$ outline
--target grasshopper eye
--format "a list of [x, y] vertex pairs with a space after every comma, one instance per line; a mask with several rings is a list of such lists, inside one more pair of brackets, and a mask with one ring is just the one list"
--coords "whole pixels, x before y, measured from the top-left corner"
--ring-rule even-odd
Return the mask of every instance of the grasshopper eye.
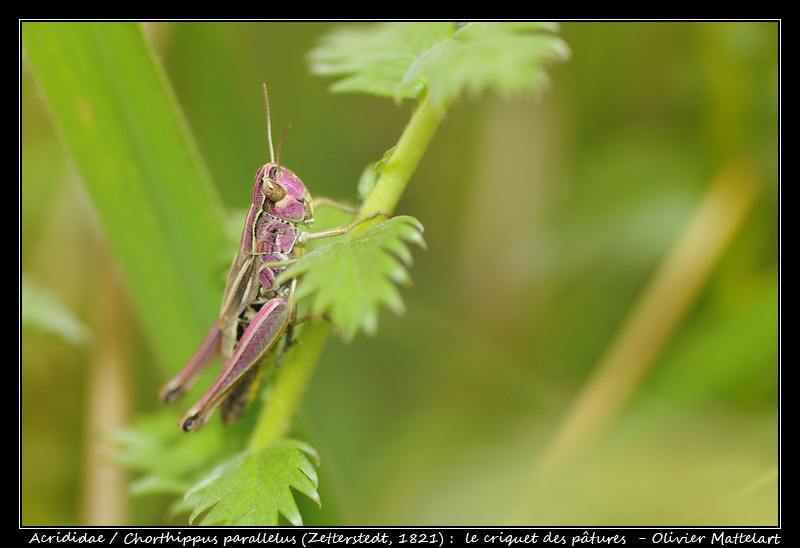
[[284, 187], [279, 184], [275, 181], [265, 176], [262, 180], [262, 188], [266, 197], [275, 204], [285, 197], [287, 193]]

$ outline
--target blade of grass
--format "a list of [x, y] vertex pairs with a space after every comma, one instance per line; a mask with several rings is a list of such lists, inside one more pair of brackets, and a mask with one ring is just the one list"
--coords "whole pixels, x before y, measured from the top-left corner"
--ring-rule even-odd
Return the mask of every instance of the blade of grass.
[[225, 242], [221, 203], [196, 150], [168, 84], [139, 24], [127, 22], [22, 22], [21, 29], [25, 58], [33, 69], [57, 127], [71, 155], [121, 267], [144, 327], [158, 352], [170, 366], [178, 367], [197, 343], [199, 335], [213, 319], [219, 302], [218, 254]]

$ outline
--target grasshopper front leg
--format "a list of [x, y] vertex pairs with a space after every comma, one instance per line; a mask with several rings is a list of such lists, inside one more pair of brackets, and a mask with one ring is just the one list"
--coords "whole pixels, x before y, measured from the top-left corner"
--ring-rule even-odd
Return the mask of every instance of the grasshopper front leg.
[[379, 216], [390, 216], [386, 213], [381, 212], [377, 212], [370, 215], [355, 220], [347, 225], [332, 228], [313, 233], [307, 232], [301, 232], [298, 238], [298, 243], [301, 244], [311, 240], [320, 239], [338, 236], [345, 234], [357, 226], [367, 221]]

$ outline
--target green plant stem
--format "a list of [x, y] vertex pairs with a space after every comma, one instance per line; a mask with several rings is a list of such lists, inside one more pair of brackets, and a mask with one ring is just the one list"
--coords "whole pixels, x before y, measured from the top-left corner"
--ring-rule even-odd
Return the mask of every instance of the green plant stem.
[[330, 325], [323, 321], [312, 321], [302, 327], [302, 342], [292, 349], [286, 364], [282, 366], [274, 387], [250, 438], [247, 449], [257, 451], [284, 438], [291, 427], [292, 420], [312, 375], [320, 354], [330, 332]]
[[[420, 101], [391, 155], [384, 165], [374, 187], [362, 205], [358, 216], [364, 217], [378, 212], [392, 213], [418, 164], [425, 152], [447, 110], [447, 105], [436, 105], [427, 94]], [[352, 231], [348, 236], [352, 237], [367, 228], [368, 224], [364, 223]]]
[[[293, 349], [281, 370], [268, 402], [261, 414], [248, 444], [248, 450], [257, 451], [285, 437], [291, 425], [293, 419], [331, 329], [330, 324], [324, 321], [314, 321], [302, 327], [302, 343]], [[425, 96], [417, 106], [395, 149], [383, 168], [375, 186], [361, 207], [360, 216], [365, 216], [377, 212], [392, 213], [446, 112], [446, 106], [436, 106]], [[368, 223], [362, 223], [348, 235], [357, 233], [364, 229]]]

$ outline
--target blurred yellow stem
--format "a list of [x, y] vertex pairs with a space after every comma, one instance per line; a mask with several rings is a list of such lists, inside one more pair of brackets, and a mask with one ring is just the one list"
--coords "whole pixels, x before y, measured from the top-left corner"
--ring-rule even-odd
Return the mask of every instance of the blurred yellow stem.
[[537, 469], [537, 477], [542, 478], [559, 470], [566, 461], [601, 433], [614, 418], [650, 367], [655, 363], [665, 344], [695, 300], [722, 255], [746, 217], [758, 194], [759, 178], [751, 166], [741, 161], [732, 161], [721, 170], [695, 214], [637, 301], [576, 399], [550, 444], [546, 447]]
[[111, 462], [116, 448], [105, 438], [109, 432], [128, 424], [132, 405], [131, 354], [131, 326], [128, 322], [132, 312], [127, 308], [126, 297], [115, 275], [109, 259], [104, 257], [102, 270], [104, 277], [97, 286], [98, 330], [88, 378], [84, 440], [84, 459], [82, 505], [82, 523], [88, 526], [124, 526], [129, 524], [129, 472]]

